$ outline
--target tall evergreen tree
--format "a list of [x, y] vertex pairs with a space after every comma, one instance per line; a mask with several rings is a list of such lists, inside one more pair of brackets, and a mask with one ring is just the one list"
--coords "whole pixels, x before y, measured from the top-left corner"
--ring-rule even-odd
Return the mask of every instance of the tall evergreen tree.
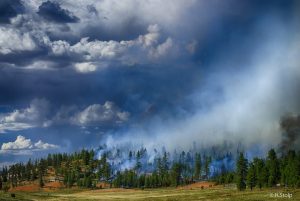
[[3, 184], [1, 176], [0, 177], [0, 192], [2, 190]]
[[255, 187], [256, 183], [256, 174], [255, 167], [253, 163], [249, 163], [249, 166], [247, 174], [247, 184], [248, 186], [252, 191], [253, 187]]
[[268, 152], [267, 161], [266, 159], [266, 164], [268, 171], [268, 186], [271, 187], [277, 184], [279, 180], [280, 174], [279, 168], [279, 164], [276, 153], [274, 149], [272, 149]]
[[264, 165], [264, 161], [263, 160], [258, 158], [254, 158], [253, 160], [253, 164], [255, 169], [256, 180], [256, 184], [259, 188], [260, 189], [265, 185], [266, 181], [266, 174]]
[[237, 163], [236, 172], [236, 176], [237, 180], [236, 181], [238, 190], [241, 190], [239, 191], [246, 189], [246, 184], [247, 168], [247, 159], [245, 158], [243, 153], [240, 153], [236, 165]]
[[205, 159], [205, 175], [208, 180], [210, 173], [210, 166], [211, 160], [212, 160], [210, 156], [206, 156]]
[[44, 185], [43, 177], [41, 173], [39, 175], [39, 186], [41, 189]]
[[181, 181], [180, 183], [181, 178], [182, 166], [180, 163], [174, 163], [171, 170], [171, 178], [172, 184], [173, 186], [177, 186], [180, 185]]
[[285, 156], [281, 163], [282, 168], [281, 175], [281, 179], [282, 183], [286, 186], [293, 187], [297, 187], [299, 184], [299, 162], [295, 151], [288, 151], [288, 152], [287, 156]]
[[199, 180], [201, 176], [201, 165], [202, 167], [201, 160], [201, 155], [198, 153], [196, 153], [195, 156], [195, 163], [194, 172], [194, 176], [196, 180]]
[[136, 158], [136, 162], [135, 169], [138, 175], [142, 167], [142, 164], [140, 160], [141, 159], [141, 155], [140, 151], [137, 151]]

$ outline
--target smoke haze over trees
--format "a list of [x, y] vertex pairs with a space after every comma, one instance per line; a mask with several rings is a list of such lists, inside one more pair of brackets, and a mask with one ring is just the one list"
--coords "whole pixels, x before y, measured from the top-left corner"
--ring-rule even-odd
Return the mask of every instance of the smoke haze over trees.
[[[249, 160], [240, 152], [236, 157], [236, 167], [229, 167], [225, 160], [235, 160], [230, 153], [225, 156], [219, 156], [199, 153], [185, 152], [171, 154], [165, 151], [161, 155], [157, 152], [153, 161], [149, 161], [147, 150], [144, 147], [139, 150], [130, 150], [126, 153], [127, 157], [109, 151], [102, 154], [100, 158], [97, 158], [94, 150], [84, 150], [71, 154], [49, 154], [48, 157], [33, 161], [30, 160], [25, 163], [18, 163], [9, 167], [3, 167], [0, 172], [0, 188], [13, 188], [37, 180], [41, 189], [47, 183], [55, 181], [61, 181], [67, 189], [76, 186], [82, 188], [107, 188], [107, 183], [109, 187], [126, 188], [155, 188], [185, 185], [200, 181], [214, 181], [218, 184], [227, 184], [236, 183], [238, 190], [258, 188], [273, 187], [279, 184], [286, 187], [299, 187], [300, 183], [300, 153], [290, 150], [279, 158], [273, 149], [269, 150], [268, 155], [264, 158], [256, 158]], [[203, 171], [200, 164], [205, 164]], [[126, 166], [124, 160], [131, 164]]]

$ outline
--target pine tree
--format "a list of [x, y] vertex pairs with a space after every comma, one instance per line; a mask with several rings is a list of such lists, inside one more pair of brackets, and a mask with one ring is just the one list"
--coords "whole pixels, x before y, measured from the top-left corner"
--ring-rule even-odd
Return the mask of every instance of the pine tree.
[[72, 170], [72, 172], [68, 174], [67, 185], [69, 188], [73, 186], [75, 178], [75, 174]]
[[228, 184], [233, 182], [234, 180], [234, 173], [227, 173], [225, 180], [225, 184], [226, 182]]
[[142, 188], [146, 187], [145, 186], [145, 175], [144, 174], [142, 175], [138, 178], [138, 183], [137, 187]]
[[266, 164], [268, 171], [268, 186], [271, 187], [277, 184], [279, 180], [280, 176], [279, 167], [279, 165], [276, 153], [274, 149], [272, 149], [268, 152], [268, 156], [267, 159]]
[[148, 176], [146, 176], [145, 181], [145, 188], [150, 188], [151, 187], [150, 182], [150, 177]]
[[140, 170], [142, 167], [142, 163], [140, 162], [141, 156], [140, 151], [137, 151], [136, 158], [136, 162], [135, 169], [137, 173], [138, 175], [140, 171]]
[[297, 186], [299, 189], [300, 185], [300, 151], [299, 151], [296, 158], [297, 172]]
[[293, 187], [297, 187], [299, 184], [299, 162], [297, 159], [297, 157], [295, 151], [288, 151], [288, 153], [286, 157], [282, 160], [282, 163], [284, 167], [281, 169], [283, 169], [282, 174], [282, 180], [285, 186]]
[[256, 183], [256, 174], [255, 167], [253, 163], [249, 163], [249, 167], [247, 175], [247, 184], [248, 186], [252, 191], [253, 187], [255, 187]]
[[92, 186], [92, 181], [91, 176], [87, 176], [85, 182], [85, 187], [87, 188], [91, 188]]
[[207, 180], [209, 177], [210, 173], [210, 169], [211, 157], [205, 157], [205, 173]]
[[44, 185], [43, 176], [42, 178], [42, 173], [40, 173], [39, 178], [39, 186], [41, 189]]
[[0, 177], [0, 192], [2, 190], [3, 184], [1, 176]]
[[182, 166], [180, 163], [174, 163], [171, 170], [171, 181], [173, 182], [171, 182], [173, 186], [178, 186], [181, 182], [180, 183], [181, 178]]
[[199, 180], [201, 175], [201, 158], [200, 154], [196, 153], [195, 156], [195, 165], [194, 176], [196, 180]]
[[255, 169], [256, 179], [256, 183], [260, 190], [265, 184], [266, 177], [265, 173], [264, 162], [263, 160], [258, 158], [254, 158], [253, 160], [253, 164]]
[[238, 158], [236, 170], [237, 178], [237, 186], [238, 190], [245, 190], [246, 188], [246, 183], [247, 167], [247, 159], [245, 158], [243, 153], [240, 153], [239, 157]]

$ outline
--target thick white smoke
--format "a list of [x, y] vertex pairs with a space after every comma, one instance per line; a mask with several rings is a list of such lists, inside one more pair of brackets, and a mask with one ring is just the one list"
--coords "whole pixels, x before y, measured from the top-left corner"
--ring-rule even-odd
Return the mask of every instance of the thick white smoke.
[[[199, 148], [207, 148], [216, 145], [223, 145], [225, 140], [227, 143], [235, 145], [232, 151], [240, 144], [246, 149], [251, 149], [255, 148], [257, 152], [262, 152], [271, 147], [278, 147], [282, 139], [282, 132], [280, 128], [280, 119], [284, 116], [292, 113], [300, 114], [299, 100], [300, 70], [299, 58], [300, 52], [300, 37], [297, 33], [298, 28], [275, 20], [270, 24], [269, 30], [265, 36], [266, 40], [261, 44], [255, 44], [248, 48], [253, 48], [251, 59], [238, 65], [233, 63], [240, 58], [230, 51], [223, 54], [216, 61], [214, 68], [219, 69], [217, 73], [212, 73], [207, 76], [206, 87], [201, 86], [191, 96], [195, 103], [195, 113], [186, 118], [178, 119], [170, 119], [164, 120], [160, 119], [146, 128], [141, 127], [132, 129], [121, 138], [116, 139], [117, 143], [123, 143], [142, 144], [146, 147], [165, 147], [171, 149], [190, 149], [195, 141]], [[201, 104], [206, 101], [216, 99], [217, 96], [218, 101], [212, 102], [209, 108], [204, 110]], [[212, 90], [216, 85], [219, 89], [219, 94]], [[264, 21], [259, 26], [268, 25]]]

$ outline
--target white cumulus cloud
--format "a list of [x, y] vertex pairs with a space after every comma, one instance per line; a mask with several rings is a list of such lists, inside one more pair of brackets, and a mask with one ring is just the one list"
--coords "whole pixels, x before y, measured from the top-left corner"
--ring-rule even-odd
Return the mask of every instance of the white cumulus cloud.
[[0, 153], [4, 153], [17, 154], [19, 155], [23, 153], [24, 154], [31, 154], [33, 150], [34, 151], [38, 151], [52, 149], [59, 148], [59, 146], [57, 145], [46, 143], [40, 140], [38, 142], [34, 143], [30, 140], [32, 139], [28, 139], [21, 135], [18, 135], [15, 141], [4, 143], [2, 144], [1, 148]]
[[82, 62], [84, 63], [79, 63], [75, 64], [75, 70], [78, 72], [83, 73], [87, 73], [95, 71], [97, 69], [96, 65], [92, 64], [94, 63], [88, 62]]
[[23, 33], [18, 30], [10, 28], [8, 28], [0, 27], [0, 53], [2, 54], [6, 54], [13, 53], [16, 51], [30, 51], [36, 49], [36, 45], [33, 39], [29, 33]]
[[82, 73], [95, 72], [93, 71], [99, 70], [117, 63], [124, 65], [151, 63], [154, 59], [158, 59], [167, 55], [171, 52], [174, 45], [173, 39], [169, 37], [161, 41], [161, 35], [159, 26], [156, 24], [148, 26], [148, 33], [139, 36], [132, 40], [127, 40], [117, 41], [113, 40], [105, 41], [96, 40], [90, 41], [88, 37], [84, 37], [78, 42], [72, 45], [65, 41], [60, 40], [51, 42], [52, 41], [46, 40], [45, 44], [51, 49], [52, 54], [57, 56], [66, 55], [76, 57], [82, 61], [74, 64], [75, 71]]
[[26, 149], [32, 149], [33, 147], [32, 143], [30, 139], [27, 139], [23, 136], [19, 135], [14, 142], [11, 142], [3, 143], [1, 147], [1, 150], [9, 150]]
[[103, 105], [99, 104], [94, 104], [87, 107], [82, 111], [77, 113], [72, 119], [72, 122], [78, 125], [83, 125], [81, 126], [88, 125], [93, 125], [109, 123], [120, 123], [124, 122], [128, 120], [130, 114], [129, 113], [125, 111], [121, 111], [118, 107], [116, 107], [114, 103], [109, 101], [106, 101]]
[[53, 144], [45, 143], [43, 141], [39, 140], [38, 142], [34, 143], [34, 147], [38, 149], [49, 149], [58, 148], [58, 146]]
[[47, 100], [43, 99], [33, 99], [28, 108], [22, 109], [17, 109], [14, 111], [9, 113], [1, 114], [0, 115], [0, 133], [3, 133], [7, 131], [16, 131], [30, 128], [40, 126], [47, 126], [48, 122], [47, 121], [47, 114], [49, 111], [49, 104]]

